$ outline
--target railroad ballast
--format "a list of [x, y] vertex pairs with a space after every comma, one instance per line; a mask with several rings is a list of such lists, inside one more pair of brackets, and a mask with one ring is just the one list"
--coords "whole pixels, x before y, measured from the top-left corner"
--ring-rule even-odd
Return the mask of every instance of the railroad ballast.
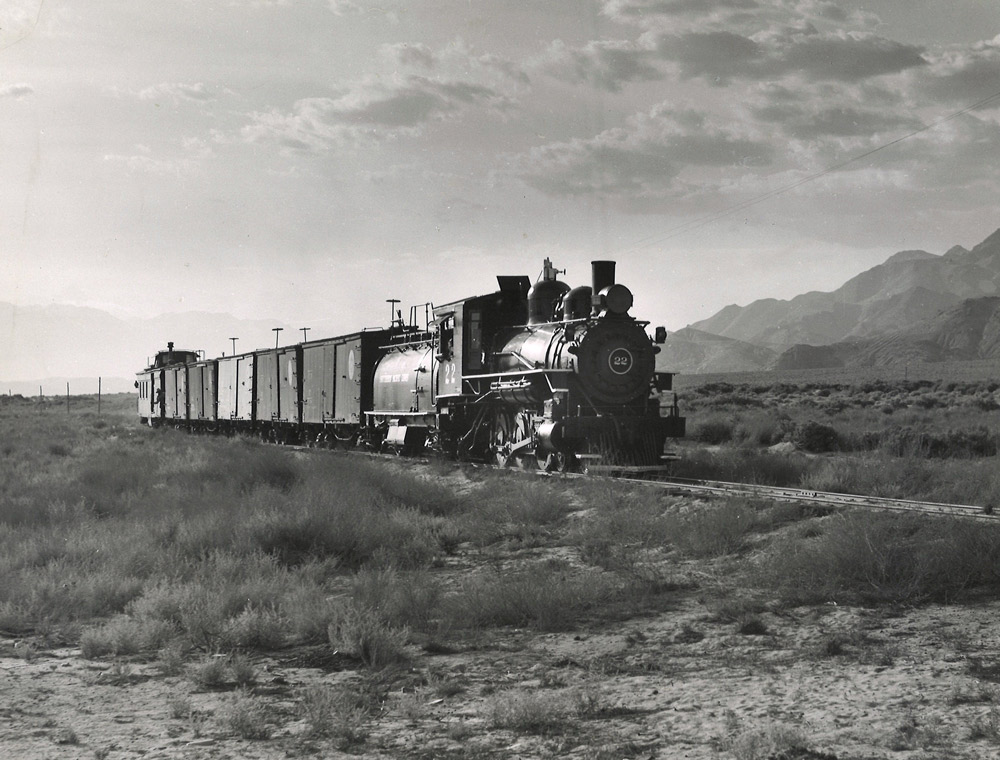
[[196, 351], [176, 350], [171, 342], [137, 377], [138, 413], [143, 422], [223, 433], [249, 433], [282, 442], [355, 445], [413, 453], [434, 449], [458, 458], [570, 471], [600, 465], [615, 467], [651, 467], [663, 461], [666, 440], [684, 436], [685, 421], [671, 392], [673, 374], [655, 371], [655, 355], [661, 348], [644, 332], [648, 324], [632, 317], [633, 293], [615, 280], [615, 261], [593, 261], [591, 284], [572, 288], [557, 278], [561, 273], [546, 259], [539, 279], [533, 286], [527, 276], [498, 276], [498, 291], [425, 309], [425, 326], [416, 326], [417, 308], [406, 324], [398, 311], [388, 327], [208, 360]]

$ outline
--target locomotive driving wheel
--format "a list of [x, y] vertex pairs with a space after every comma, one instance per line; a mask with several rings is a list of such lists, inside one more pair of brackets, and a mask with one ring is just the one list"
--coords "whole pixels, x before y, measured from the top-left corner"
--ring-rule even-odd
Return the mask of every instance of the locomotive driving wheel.
[[536, 454], [537, 463], [539, 468], [546, 472], [555, 472], [562, 473], [577, 472], [579, 469], [579, 460], [574, 453], [561, 451], [551, 452], [546, 452], [538, 451]]
[[525, 415], [506, 410], [499, 410], [494, 419], [491, 451], [498, 467], [507, 467], [516, 465], [519, 461], [523, 463], [526, 459], [526, 453], [531, 441], [530, 425]]

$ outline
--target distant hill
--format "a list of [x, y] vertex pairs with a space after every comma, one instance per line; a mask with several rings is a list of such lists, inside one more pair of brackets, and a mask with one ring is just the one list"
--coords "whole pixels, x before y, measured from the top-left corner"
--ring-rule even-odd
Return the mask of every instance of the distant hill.
[[966, 300], [909, 328], [866, 339], [859, 339], [822, 346], [796, 345], [782, 353], [773, 367], [782, 370], [851, 367], [872, 367], [898, 365], [904, 363], [1000, 359], [1000, 296]]
[[957, 245], [941, 256], [922, 251], [904, 251], [893, 255], [883, 263], [856, 276], [833, 292], [809, 292], [789, 300], [763, 299], [744, 306], [727, 306], [716, 314], [690, 326], [698, 330], [781, 351], [799, 345], [823, 346], [858, 338], [870, 338], [908, 329], [914, 324], [930, 318], [967, 300], [1000, 295], [1000, 229], [969, 251]]
[[669, 334], [656, 359], [657, 369], [673, 372], [696, 373], [706, 373], [761, 370], [769, 368], [777, 359], [777, 353], [769, 349], [744, 342], [708, 333], [688, 327]]

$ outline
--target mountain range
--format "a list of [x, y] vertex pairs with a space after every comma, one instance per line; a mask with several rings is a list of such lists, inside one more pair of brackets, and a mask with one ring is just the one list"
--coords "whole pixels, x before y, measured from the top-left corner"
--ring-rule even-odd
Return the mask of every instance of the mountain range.
[[902, 251], [851, 279], [832, 292], [808, 292], [789, 300], [762, 299], [745, 306], [729, 305], [711, 317], [669, 335], [658, 359], [658, 366], [687, 373], [864, 366], [880, 366], [908, 362], [1000, 358], [1000, 229], [970, 250], [956, 245], [940, 256], [921, 250]]
[[0, 393], [38, 394], [40, 385], [45, 395], [63, 395], [69, 382], [72, 394], [97, 392], [97, 377], [102, 377], [101, 390], [108, 393], [132, 391], [135, 372], [147, 365], [150, 358], [171, 340], [179, 348], [196, 350], [203, 349], [213, 356], [232, 352], [230, 337], [238, 336], [237, 351], [245, 351], [273, 344], [275, 327], [282, 327], [289, 343], [301, 337], [298, 328], [270, 320], [243, 320], [224, 313], [188, 312], [168, 314], [148, 319], [122, 319], [100, 309], [67, 305], [21, 306], [0, 302]]
[[[669, 335], [657, 358], [657, 367], [674, 372], [700, 373], [867, 366], [969, 359], [1000, 359], [1000, 233], [999, 229], [969, 251], [958, 245], [939, 255], [920, 250], [901, 251], [830, 292], [809, 292], [788, 300], [762, 299], [743, 306], [730, 305], [712, 316]], [[230, 337], [239, 337], [238, 352], [270, 346], [276, 326], [286, 330], [283, 343], [295, 342], [299, 328], [267, 320], [242, 320], [227, 314], [191, 312], [169, 314], [150, 319], [125, 320], [98, 309], [65, 305], [19, 306], [0, 302], [0, 392], [37, 394], [40, 384], [47, 395], [63, 395], [68, 381], [74, 393], [96, 393], [99, 375], [104, 393], [131, 390], [134, 372], [170, 340], [179, 348], [204, 349], [213, 356], [232, 351]], [[312, 337], [337, 334], [337, 330], [317, 324]]]

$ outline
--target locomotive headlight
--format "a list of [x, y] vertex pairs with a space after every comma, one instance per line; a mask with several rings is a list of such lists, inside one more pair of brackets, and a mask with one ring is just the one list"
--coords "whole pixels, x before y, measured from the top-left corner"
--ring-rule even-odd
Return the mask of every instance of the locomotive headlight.
[[608, 311], [617, 315], [625, 315], [633, 305], [633, 296], [630, 290], [626, 286], [619, 284], [613, 284], [601, 290], [600, 294], [603, 306]]

